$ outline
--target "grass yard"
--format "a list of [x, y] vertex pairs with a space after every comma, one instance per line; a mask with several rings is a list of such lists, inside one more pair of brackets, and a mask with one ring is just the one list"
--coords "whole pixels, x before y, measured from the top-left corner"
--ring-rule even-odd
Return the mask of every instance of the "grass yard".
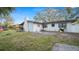
[[62, 38], [64, 39], [60, 38], [56, 37], [57, 36], [49, 35], [45, 35], [41, 34], [41, 35], [37, 33], [23, 32], [8, 31], [3, 31], [5, 32], [0, 32], [0, 50], [3, 51], [50, 51], [54, 44], [57, 43], [66, 43], [67, 44], [79, 46], [79, 40], [75, 39], [70, 39]]

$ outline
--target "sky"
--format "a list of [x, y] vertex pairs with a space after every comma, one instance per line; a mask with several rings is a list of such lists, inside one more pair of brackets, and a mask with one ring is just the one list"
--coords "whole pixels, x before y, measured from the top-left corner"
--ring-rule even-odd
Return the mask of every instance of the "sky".
[[[33, 18], [36, 14], [38, 12], [44, 9], [46, 7], [16, 7], [15, 9], [11, 14], [14, 20], [14, 24], [19, 24], [23, 22], [26, 17], [27, 17], [31, 20], [33, 20]], [[55, 9], [60, 9], [60, 10], [64, 8], [62, 7], [52, 7]]]

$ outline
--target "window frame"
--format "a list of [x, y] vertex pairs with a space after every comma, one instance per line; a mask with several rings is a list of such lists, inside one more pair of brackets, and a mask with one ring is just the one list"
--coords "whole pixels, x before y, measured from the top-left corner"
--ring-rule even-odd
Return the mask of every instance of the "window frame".
[[56, 25], [53, 23], [50, 25], [53, 27]]

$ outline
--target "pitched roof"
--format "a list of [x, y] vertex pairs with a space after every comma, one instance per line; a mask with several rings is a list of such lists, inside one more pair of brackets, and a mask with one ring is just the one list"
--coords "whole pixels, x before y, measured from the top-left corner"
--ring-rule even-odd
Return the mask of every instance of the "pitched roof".
[[[28, 20], [27, 22], [39, 24], [44, 24], [44, 23], [48, 24], [53, 23], [72, 23], [76, 21], [76, 19], [71, 19], [73, 20], [66, 20], [56, 21], [46, 22], [42, 22], [32, 21]], [[19, 25], [23, 25], [25, 23], [23, 22]]]
[[60, 20], [62, 21], [58, 21], [46, 22], [42, 22], [30, 21], [26, 21], [28, 22], [40, 24], [47, 23], [47, 24], [52, 23], [72, 23], [76, 21], [77, 20]]
[[28, 22], [40, 24], [44, 23], [43, 22], [31, 21], [26, 21]]
[[18, 25], [23, 25], [25, 23], [23, 22], [20, 24]]
[[60, 20], [62, 21], [58, 21], [46, 22], [47, 23], [72, 23], [76, 21], [77, 20], [62, 20], [64, 21]]

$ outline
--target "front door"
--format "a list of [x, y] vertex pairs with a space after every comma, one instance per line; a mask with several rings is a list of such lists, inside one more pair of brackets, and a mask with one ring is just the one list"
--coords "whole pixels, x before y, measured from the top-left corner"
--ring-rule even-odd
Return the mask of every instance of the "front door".
[[59, 26], [59, 31], [65, 32], [64, 31], [66, 27], [66, 23], [60, 23]]

